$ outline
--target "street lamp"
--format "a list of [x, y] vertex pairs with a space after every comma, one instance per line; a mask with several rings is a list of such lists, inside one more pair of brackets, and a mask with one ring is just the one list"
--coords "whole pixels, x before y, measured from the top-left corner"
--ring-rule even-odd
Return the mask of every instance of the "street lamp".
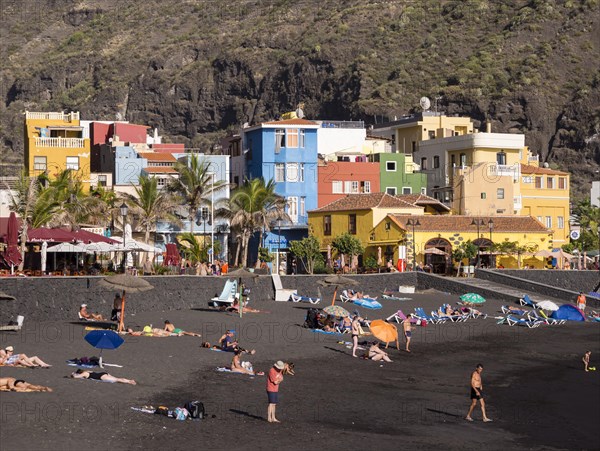
[[126, 240], [125, 228], [126, 224], [126, 218], [128, 214], [128, 207], [126, 203], [123, 203], [120, 207], [120, 212], [123, 219], [123, 245], [125, 248]]
[[201, 212], [201, 216], [203, 223], [203, 236], [204, 246], [206, 243], [205, 244], [206, 233], [206, 225], [208, 218], [209, 212], [208, 214], [208, 209], [202, 208]]
[[[482, 219], [473, 219], [471, 225], [475, 225], [477, 228], [477, 239], [478, 241], [480, 237], [480, 227], [485, 225], [485, 221]], [[477, 258], [476, 267], [480, 268], [480, 245], [479, 240], [477, 243]]]
[[278, 249], [276, 263], [276, 268], [275, 273], [279, 275], [280, 258], [281, 238], [281, 225], [282, 219], [280, 215], [277, 219], [278, 231]]
[[408, 226], [412, 226], [413, 249], [413, 271], [417, 270], [416, 269], [416, 248], [415, 231], [415, 227], [417, 227], [421, 225], [421, 224], [418, 219], [413, 219], [409, 218], [407, 221], [406, 225]]
[[123, 256], [123, 265], [124, 273], [126, 272], [127, 268], [127, 254], [125, 248], [126, 250], [126, 231], [125, 233], [126, 225], [126, 218], [128, 214], [128, 207], [126, 203], [123, 203], [120, 207], [120, 212], [123, 219], [123, 251], [124, 249]]
[[211, 178], [211, 252], [210, 257], [211, 265], [214, 264], [214, 208], [214, 185], [216, 172], [210, 172]]

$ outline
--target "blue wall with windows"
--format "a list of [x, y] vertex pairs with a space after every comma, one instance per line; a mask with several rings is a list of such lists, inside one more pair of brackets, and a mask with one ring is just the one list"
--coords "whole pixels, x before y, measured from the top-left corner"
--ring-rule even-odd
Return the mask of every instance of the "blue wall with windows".
[[294, 220], [292, 226], [303, 228], [307, 226], [307, 211], [317, 208], [317, 160], [318, 156], [317, 141], [317, 126], [308, 129], [298, 125], [286, 124], [283, 120], [281, 125], [273, 128], [260, 127], [245, 133], [245, 147], [250, 150], [247, 154], [248, 173], [250, 178], [264, 177], [265, 181], [274, 179], [276, 183], [276, 193], [286, 198], [288, 202], [287, 212]]

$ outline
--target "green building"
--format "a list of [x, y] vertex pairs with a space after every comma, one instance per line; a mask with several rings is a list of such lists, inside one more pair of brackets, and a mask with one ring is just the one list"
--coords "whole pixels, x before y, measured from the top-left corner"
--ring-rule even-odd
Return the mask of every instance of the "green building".
[[380, 187], [381, 191], [392, 195], [413, 194], [426, 194], [427, 182], [427, 176], [425, 173], [417, 172], [419, 168], [412, 160], [412, 155], [401, 153], [377, 153], [369, 156], [370, 161], [380, 163]]

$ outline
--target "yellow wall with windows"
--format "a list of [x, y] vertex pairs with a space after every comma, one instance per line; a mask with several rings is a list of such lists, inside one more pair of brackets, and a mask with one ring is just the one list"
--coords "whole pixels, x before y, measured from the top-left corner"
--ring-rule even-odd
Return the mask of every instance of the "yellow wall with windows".
[[430, 139], [429, 132], [434, 132], [436, 138], [473, 133], [473, 124], [470, 118], [466, 117], [450, 117], [442, 115], [438, 116], [430, 116], [424, 115], [421, 120], [398, 126], [395, 131], [396, 146], [401, 152], [408, 153], [412, 153], [412, 143]]
[[[67, 168], [67, 157], [71, 157], [70, 164], [77, 164], [76, 176], [80, 179], [85, 189], [89, 189], [90, 183], [90, 140], [82, 137], [78, 113], [65, 114], [61, 113], [34, 113], [26, 112], [24, 132], [25, 136], [24, 146], [25, 162], [25, 169], [30, 176], [36, 176], [46, 172], [49, 178], [53, 179], [59, 173]], [[41, 136], [40, 129], [50, 127], [63, 128], [56, 133], [61, 136], [53, 138]], [[36, 157], [45, 157], [45, 172], [42, 163], [43, 159], [38, 159], [39, 163], [35, 165]]]
[[[349, 215], [356, 214], [356, 233], [352, 235], [359, 239], [365, 245], [368, 239], [369, 234], [373, 227], [373, 210], [358, 210], [352, 212], [348, 211], [338, 212], [308, 212], [308, 221], [310, 233], [318, 239], [321, 245], [321, 250], [326, 251], [328, 246], [336, 237], [345, 233], [349, 233]], [[325, 236], [324, 225], [324, 220], [325, 216], [331, 216], [331, 234]]]

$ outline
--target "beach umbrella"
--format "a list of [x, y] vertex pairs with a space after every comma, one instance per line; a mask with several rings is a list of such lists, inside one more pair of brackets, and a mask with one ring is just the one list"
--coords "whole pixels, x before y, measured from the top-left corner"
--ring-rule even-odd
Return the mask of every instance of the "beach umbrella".
[[544, 310], [555, 311], [559, 310], [559, 306], [555, 303], [551, 301], [547, 300], [542, 301], [536, 303], [537, 307]]
[[12, 296], [0, 291], [0, 300], [14, 300], [17, 299], [13, 296]]
[[326, 261], [327, 267], [332, 267], [332, 249], [330, 244], [328, 244], [327, 247], [327, 263]]
[[482, 304], [486, 302], [486, 301], [481, 295], [474, 293], [467, 293], [465, 294], [460, 296], [460, 298], [464, 303], [471, 304]]
[[42, 244], [41, 249], [41, 270], [43, 274], [46, 270], [47, 260], [47, 252], [48, 246], [46, 241], [45, 240]]
[[117, 275], [107, 277], [100, 280], [99, 284], [104, 287], [113, 290], [122, 290], [121, 303], [121, 311], [120, 320], [118, 328], [119, 333], [124, 329], [124, 315], [126, 291], [133, 292], [142, 292], [150, 290], [154, 288], [150, 283], [143, 279], [126, 274], [119, 274]]
[[378, 246], [377, 251], [377, 264], [378, 266], [382, 266], [383, 261], [382, 258], [382, 250], [381, 246]]
[[98, 349], [100, 349], [100, 367], [102, 367], [102, 350], [107, 349], [116, 349], [123, 344], [124, 340], [123, 338], [113, 331], [109, 330], [95, 330], [88, 333], [84, 338], [89, 344]]
[[398, 348], [399, 348], [398, 337], [398, 331], [396, 327], [392, 324], [380, 319], [371, 321], [369, 327], [371, 332], [373, 336], [381, 341], [386, 343], [386, 348], [390, 342], [396, 342]]
[[332, 275], [326, 277], [322, 280], [317, 283], [323, 286], [334, 286], [335, 288], [333, 297], [332, 301], [332, 305], [334, 305], [337, 294], [337, 291], [340, 286], [355, 286], [359, 283], [352, 279], [338, 275]]
[[449, 254], [444, 251], [434, 247], [426, 249], [422, 252], [425, 254], [438, 255], [448, 256]]
[[65, 242], [61, 243], [47, 248], [47, 252], [53, 253], [57, 252], [64, 253], [86, 253], [87, 251], [86, 246], [82, 244]]
[[552, 252], [551, 252], [547, 250], [542, 250], [532, 254], [536, 257], [542, 257], [547, 258], [552, 256]]
[[340, 267], [343, 271], [343, 269], [345, 265], [345, 258], [344, 254], [341, 254], [340, 257]]
[[328, 314], [337, 317], [342, 317], [342, 318], [351, 316], [350, 315], [350, 313], [345, 309], [339, 306], [332, 305], [324, 308], [323, 311]]

